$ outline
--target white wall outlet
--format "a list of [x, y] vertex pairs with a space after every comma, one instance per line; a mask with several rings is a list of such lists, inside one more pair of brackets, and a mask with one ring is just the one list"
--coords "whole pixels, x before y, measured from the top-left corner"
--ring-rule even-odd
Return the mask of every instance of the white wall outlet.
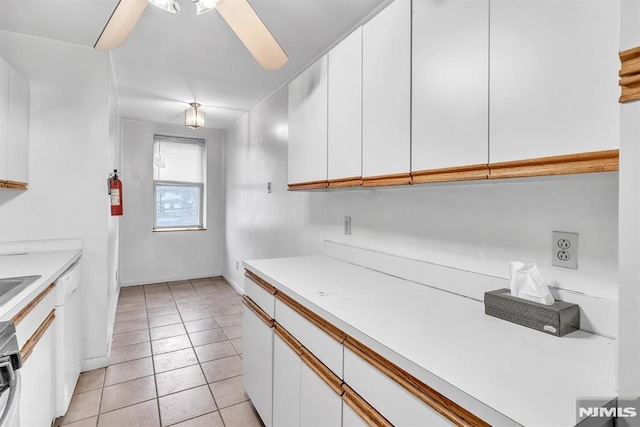
[[267, 190], [269, 194], [272, 192], [272, 184], [273, 183], [269, 182], [267, 184]]
[[351, 235], [351, 217], [349, 216], [345, 216], [344, 219], [344, 234], [347, 235]]
[[572, 269], [578, 269], [578, 233], [553, 231], [552, 236], [552, 265]]
[[239, 270], [239, 261], [236, 261], [236, 270]]

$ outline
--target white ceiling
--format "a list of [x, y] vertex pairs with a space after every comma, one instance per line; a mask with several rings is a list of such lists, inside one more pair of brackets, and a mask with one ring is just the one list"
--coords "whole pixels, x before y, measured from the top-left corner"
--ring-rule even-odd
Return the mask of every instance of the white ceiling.
[[[293, 77], [375, 9], [391, 0], [248, 0], [290, 57], [289, 61], [281, 70], [265, 71], [257, 63], [217, 12], [197, 16], [190, 0], [179, 0], [182, 11], [171, 14], [149, 5], [124, 46], [112, 52], [123, 117], [130, 119], [179, 124], [184, 124], [184, 109], [195, 100], [204, 105], [207, 128], [225, 129], [246, 112]], [[118, 0], [0, 0], [0, 29], [33, 35], [92, 47], [116, 5]]]

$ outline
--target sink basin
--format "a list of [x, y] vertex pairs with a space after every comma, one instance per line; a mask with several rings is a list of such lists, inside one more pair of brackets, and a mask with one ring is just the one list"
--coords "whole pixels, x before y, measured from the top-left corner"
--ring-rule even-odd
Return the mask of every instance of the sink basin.
[[42, 276], [36, 275], [31, 276], [14, 277], [6, 278], [0, 278], [0, 305], [4, 304], [5, 302], [9, 300]]

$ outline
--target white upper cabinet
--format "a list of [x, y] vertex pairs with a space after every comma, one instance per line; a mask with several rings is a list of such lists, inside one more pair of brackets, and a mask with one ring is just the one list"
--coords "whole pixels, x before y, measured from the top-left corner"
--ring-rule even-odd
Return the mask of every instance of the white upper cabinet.
[[288, 155], [288, 180], [289, 184], [317, 181], [327, 181], [327, 92], [328, 88], [327, 77], [327, 56], [325, 55], [301, 74], [289, 84], [289, 132]]
[[328, 74], [329, 78], [328, 95], [328, 180], [334, 179], [358, 177], [362, 176], [361, 162], [362, 158], [362, 29], [361, 26], [328, 53]]
[[412, 122], [411, 167], [412, 171], [444, 168], [467, 165], [486, 164], [488, 160], [488, 104], [489, 0], [420, 0], [413, 2], [412, 109]]
[[406, 173], [410, 173], [410, 158], [411, 54], [411, 0], [396, 0], [363, 26], [363, 116], [362, 173], [363, 177]]
[[16, 72], [12, 67], [9, 67], [8, 121], [8, 143], [7, 159], [9, 159], [5, 178], [10, 181], [28, 183], [28, 158], [29, 136], [29, 92], [27, 80]]
[[0, 180], [6, 179], [8, 164], [8, 110], [9, 88], [9, 66], [5, 60], [0, 57]]
[[491, 0], [490, 73], [490, 162], [497, 162], [613, 149], [619, 146], [619, 106], [617, 100], [619, 93], [617, 75], [619, 67], [619, 0], [552, 1], [548, 0]]

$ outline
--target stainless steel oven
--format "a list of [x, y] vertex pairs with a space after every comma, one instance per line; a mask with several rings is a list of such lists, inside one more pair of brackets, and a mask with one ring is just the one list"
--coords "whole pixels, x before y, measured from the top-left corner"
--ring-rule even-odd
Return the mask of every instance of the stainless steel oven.
[[19, 416], [20, 396], [20, 374], [18, 370], [22, 367], [22, 359], [15, 333], [15, 325], [11, 322], [0, 322], [0, 427], [16, 427], [20, 426]]

